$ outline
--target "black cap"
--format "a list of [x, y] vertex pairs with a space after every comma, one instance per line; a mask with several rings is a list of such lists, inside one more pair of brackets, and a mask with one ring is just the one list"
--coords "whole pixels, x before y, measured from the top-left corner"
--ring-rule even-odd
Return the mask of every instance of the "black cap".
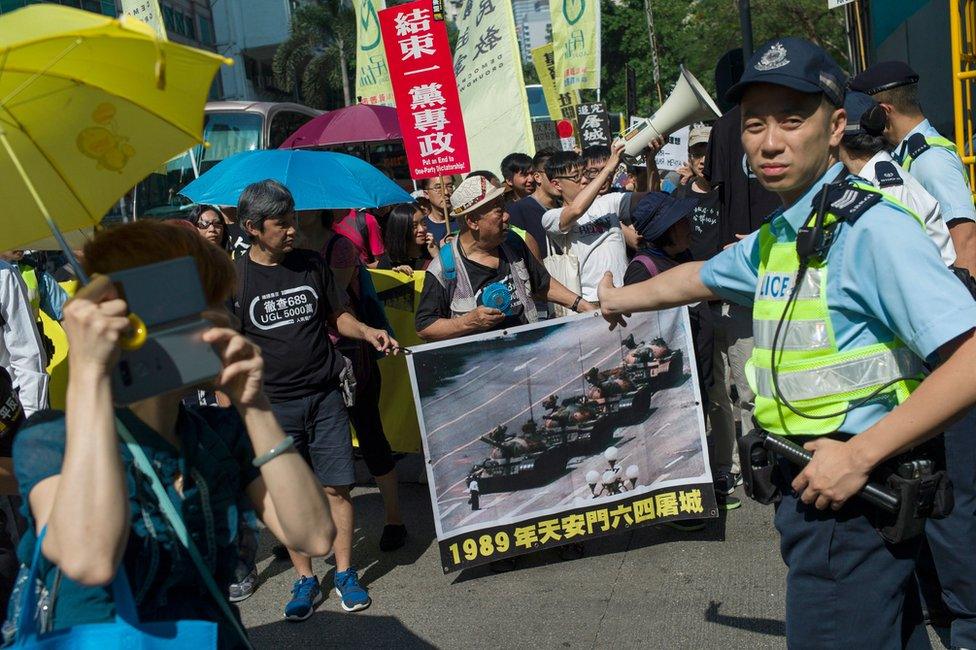
[[804, 39], [793, 37], [785, 37], [769, 41], [756, 50], [746, 65], [745, 70], [739, 82], [729, 89], [726, 98], [738, 104], [746, 87], [755, 83], [766, 83], [783, 86], [807, 93], [821, 93], [834, 105], [840, 107], [843, 103], [846, 75], [828, 53], [822, 48]]
[[662, 235], [677, 222], [686, 217], [690, 217], [694, 209], [699, 204], [699, 199], [693, 197], [677, 199], [662, 192], [650, 192], [642, 199], [635, 209], [633, 215], [633, 224], [638, 234], [642, 236], [647, 243], [653, 242]]
[[919, 75], [906, 63], [902, 61], [885, 61], [874, 65], [852, 78], [849, 86], [851, 90], [862, 92], [871, 95], [897, 87], [918, 83]]

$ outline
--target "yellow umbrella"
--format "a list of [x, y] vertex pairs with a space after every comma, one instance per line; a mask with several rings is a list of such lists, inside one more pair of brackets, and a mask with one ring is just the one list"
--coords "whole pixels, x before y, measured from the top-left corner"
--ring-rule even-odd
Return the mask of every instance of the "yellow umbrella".
[[3, 206], [0, 231], [0, 250], [17, 248], [53, 233], [64, 249], [69, 247], [60, 233], [93, 227], [122, 195], [163, 162], [202, 141], [204, 107], [213, 78], [221, 63], [232, 62], [218, 55], [157, 39], [151, 28], [133, 18], [112, 19], [89, 12], [48, 4], [34, 5], [0, 17], [0, 180], [0, 200]]

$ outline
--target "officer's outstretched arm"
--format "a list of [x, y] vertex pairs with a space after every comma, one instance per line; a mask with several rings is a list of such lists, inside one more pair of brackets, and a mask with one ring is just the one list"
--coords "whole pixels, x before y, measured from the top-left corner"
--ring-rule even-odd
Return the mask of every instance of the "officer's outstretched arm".
[[610, 272], [606, 272], [598, 288], [599, 303], [604, 317], [613, 323], [616, 316], [643, 311], [651, 311], [696, 303], [702, 300], [712, 300], [720, 298], [701, 281], [700, 274], [704, 262], [690, 262], [682, 264], [643, 282], [618, 288], [613, 287], [613, 278]]
[[870, 472], [882, 462], [936, 435], [968, 408], [976, 404], [976, 330], [971, 330], [940, 348], [939, 355], [946, 361], [923, 381], [905, 402], [864, 432], [843, 443], [826, 438], [816, 440], [804, 446], [814, 452], [813, 459], [792, 483], [805, 503], [813, 503], [822, 510], [829, 505], [836, 509], [863, 487]]

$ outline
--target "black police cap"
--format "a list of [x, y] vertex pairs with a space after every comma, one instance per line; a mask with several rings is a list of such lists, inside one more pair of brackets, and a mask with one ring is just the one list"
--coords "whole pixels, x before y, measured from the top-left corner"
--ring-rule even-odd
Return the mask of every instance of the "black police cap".
[[786, 37], [768, 41], [756, 50], [746, 65], [742, 77], [726, 94], [726, 99], [738, 104], [746, 87], [756, 83], [766, 83], [783, 86], [807, 93], [821, 93], [835, 106], [842, 106], [844, 98], [845, 74], [829, 54], [822, 48], [804, 39], [795, 37]]
[[875, 64], [851, 79], [850, 89], [870, 95], [894, 88], [917, 83], [920, 76], [906, 63], [902, 61], [886, 61]]

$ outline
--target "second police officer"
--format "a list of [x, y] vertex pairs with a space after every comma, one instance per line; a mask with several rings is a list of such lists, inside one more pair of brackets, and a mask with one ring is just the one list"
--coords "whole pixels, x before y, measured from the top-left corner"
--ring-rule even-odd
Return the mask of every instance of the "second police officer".
[[[823, 49], [804, 40], [790, 37], [768, 42], [756, 51], [729, 97], [742, 105], [742, 143], [751, 167], [766, 188], [779, 195], [784, 207], [774, 212], [761, 229], [708, 261], [684, 264], [643, 283], [615, 289], [606, 277], [600, 287], [599, 301], [605, 317], [723, 298], [752, 307], [755, 341], [750, 372], [756, 395], [755, 420], [766, 431], [793, 438], [815, 454], [803, 471], [779, 464], [783, 492], [774, 517], [787, 567], [786, 634], [791, 648], [857, 647], [902, 648], [916, 623], [907, 607], [919, 538], [896, 544], [887, 543], [874, 528], [872, 507], [853, 497], [867, 482], [869, 473], [886, 460], [941, 432], [947, 421], [976, 401], [976, 304], [928, 239], [920, 219], [848, 174], [837, 158], [845, 127], [843, 72]], [[920, 385], [923, 360], [943, 363]]]
[[[887, 123], [884, 135], [893, 150], [893, 156], [940, 204], [943, 218], [949, 228], [956, 253], [955, 265], [976, 276], [976, 215], [968, 177], [954, 144], [940, 134], [924, 116], [919, 97], [919, 75], [903, 61], [888, 61], [875, 64], [851, 80], [850, 88], [869, 94], [887, 113]], [[951, 620], [951, 643], [953, 647], [976, 648], [976, 443], [976, 410], [971, 409], [945, 430], [946, 470], [953, 484], [955, 507], [947, 518], [928, 522], [926, 526], [927, 548], [923, 548], [918, 575], [933, 619], [942, 607], [936, 594], [940, 591]]]

